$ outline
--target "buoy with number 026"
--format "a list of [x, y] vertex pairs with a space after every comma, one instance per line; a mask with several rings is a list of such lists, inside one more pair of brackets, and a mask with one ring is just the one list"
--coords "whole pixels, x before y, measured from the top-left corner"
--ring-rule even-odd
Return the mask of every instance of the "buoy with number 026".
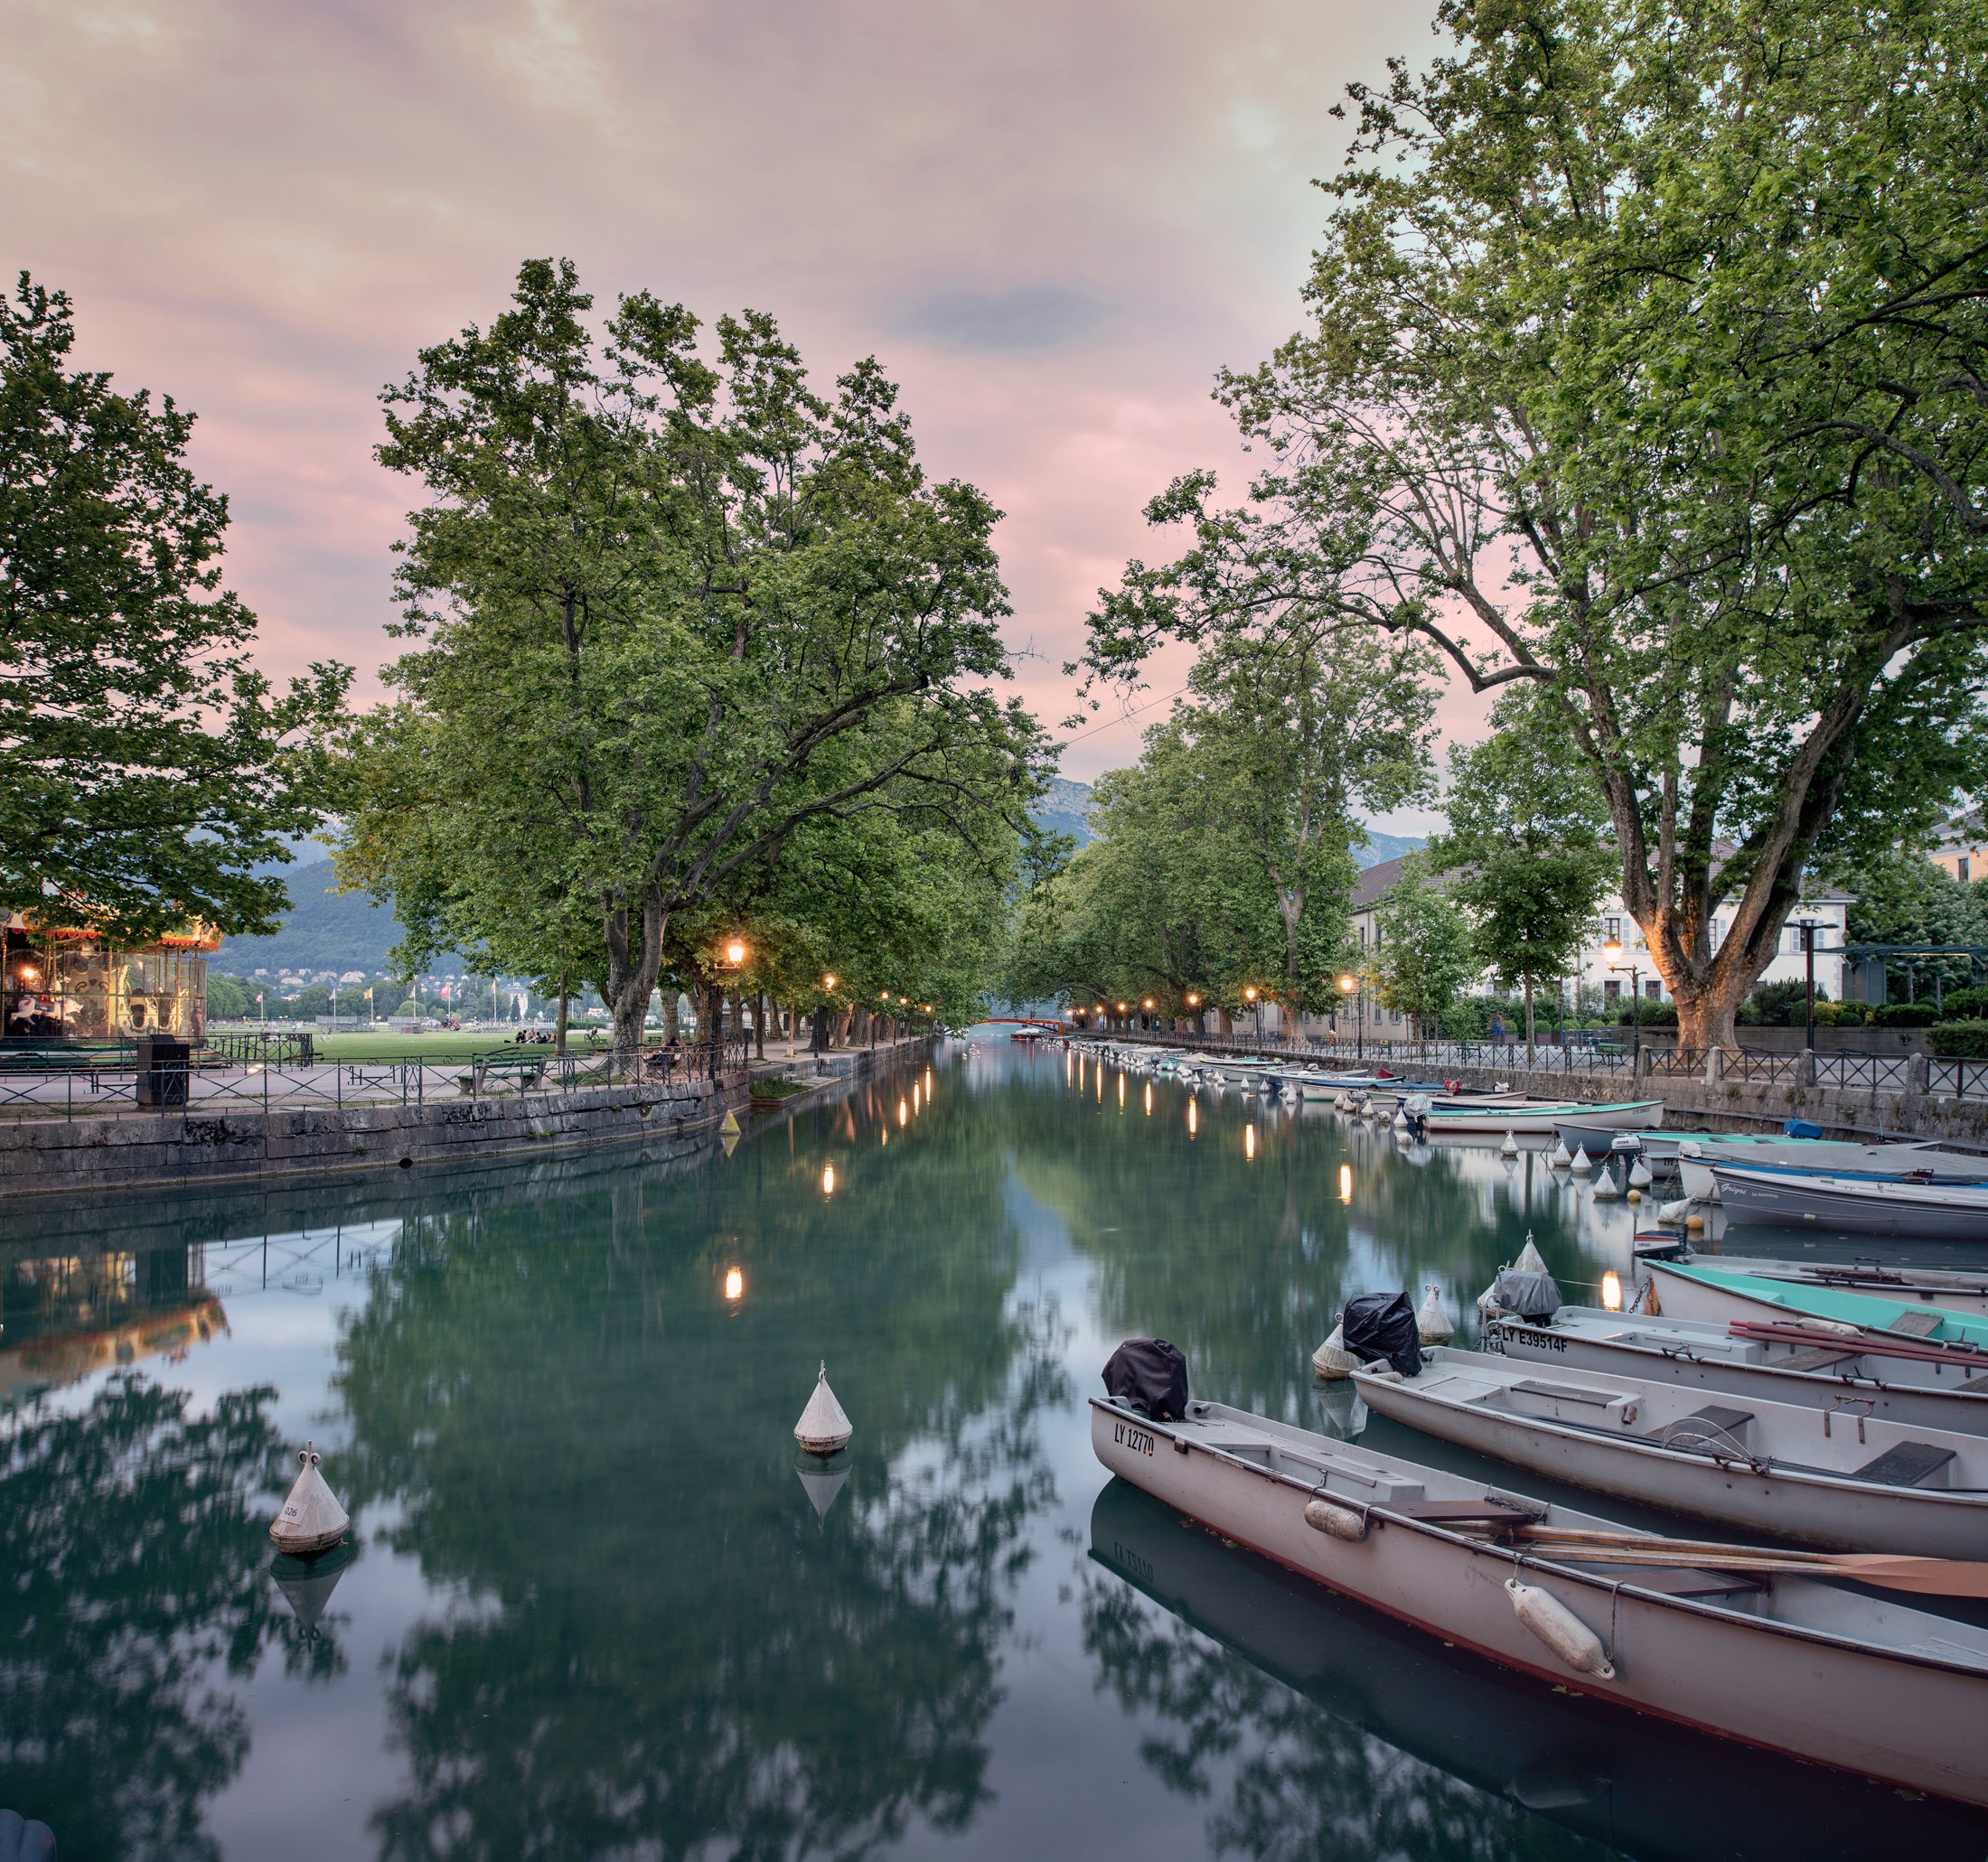
[[849, 1445], [853, 1434], [853, 1427], [826, 1380], [825, 1360], [821, 1366], [817, 1384], [794, 1429], [794, 1434], [802, 1447], [810, 1454], [828, 1457]]
[[321, 1457], [308, 1441], [305, 1449], [297, 1452], [302, 1469], [268, 1534], [280, 1552], [305, 1558], [328, 1550], [341, 1542], [350, 1524], [349, 1516], [319, 1472]]

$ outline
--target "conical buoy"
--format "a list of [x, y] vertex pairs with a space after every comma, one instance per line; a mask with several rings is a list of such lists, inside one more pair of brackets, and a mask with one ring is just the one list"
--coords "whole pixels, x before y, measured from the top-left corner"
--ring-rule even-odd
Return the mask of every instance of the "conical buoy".
[[1610, 1171], [1605, 1168], [1595, 1174], [1591, 1194], [1594, 1201], [1615, 1200], [1619, 1193]]
[[1548, 1160], [1551, 1166], [1557, 1169], [1567, 1167], [1571, 1161], [1563, 1140], [1556, 1137], [1556, 1140]]
[[1536, 1247], [1532, 1231], [1528, 1230], [1524, 1244], [1513, 1265], [1518, 1270], [1544, 1274], [1550, 1271], [1545, 1261]]
[[339, 1544], [350, 1524], [349, 1516], [318, 1472], [321, 1458], [308, 1441], [305, 1450], [297, 1452], [302, 1469], [268, 1534], [279, 1551], [295, 1557], [309, 1558]]
[[356, 1555], [349, 1544], [308, 1562], [280, 1554], [271, 1567], [270, 1577], [290, 1608], [306, 1638], [314, 1636], [319, 1623], [338, 1584]]
[[1639, 1153], [1629, 1172], [1628, 1183], [1631, 1187], [1641, 1190], [1649, 1188], [1655, 1179], [1646, 1163]]
[[1577, 1174], [1588, 1174], [1592, 1169], [1592, 1165], [1584, 1146], [1577, 1147], [1571, 1163], [1571, 1170]]
[[1657, 1221], [1663, 1224], [1675, 1224], [1683, 1222], [1689, 1212], [1690, 1205], [1688, 1198], [1661, 1203], [1658, 1209]]
[[830, 1455], [849, 1445], [854, 1429], [827, 1381], [824, 1360], [818, 1375], [818, 1382], [793, 1431], [802, 1448], [811, 1455]]
[[1455, 1327], [1449, 1320], [1441, 1302], [1438, 1287], [1433, 1283], [1429, 1283], [1425, 1299], [1417, 1315], [1416, 1320], [1419, 1342], [1426, 1345], [1440, 1345], [1447, 1343], [1454, 1334]]
[[741, 1134], [741, 1127], [735, 1110], [727, 1109], [719, 1129], [723, 1136], [736, 1137]]
[[1507, 1128], [1500, 1147], [1500, 1156], [1508, 1159], [1517, 1157], [1518, 1149], [1513, 1131]]
[[1324, 1379], [1336, 1380], [1348, 1378], [1361, 1361], [1344, 1348], [1343, 1325], [1336, 1325], [1330, 1335], [1312, 1355], [1312, 1363], [1316, 1372]]
[[824, 1520], [849, 1475], [849, 1468], [843, 1467], [831, 1472], [813, 1466], [801, 1466], [795, 1471], [819, 1519]]

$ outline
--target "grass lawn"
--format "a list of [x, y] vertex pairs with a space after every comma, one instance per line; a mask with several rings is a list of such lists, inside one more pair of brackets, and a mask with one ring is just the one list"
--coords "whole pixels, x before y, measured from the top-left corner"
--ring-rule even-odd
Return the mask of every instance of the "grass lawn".
[[[376, 1033], [318, 1034], [314, 1051], [321, 1060], [345, 1062], [373, 1062], [405, 1060], [445, 1064], [478, 1054], [502, 1051], [547, 1054], [554, 1051], [547, 1045], [521, 1047], [499, 1034], [440, 1032], [408, 1034], [384, 1028]], [[588, 1051], [586, 1030], [569, 1031], [568, 1053], [585, 1055]], [[599, 1052], [605, 1052], [610, 1044], [605, 1031], [602, 1031]]]

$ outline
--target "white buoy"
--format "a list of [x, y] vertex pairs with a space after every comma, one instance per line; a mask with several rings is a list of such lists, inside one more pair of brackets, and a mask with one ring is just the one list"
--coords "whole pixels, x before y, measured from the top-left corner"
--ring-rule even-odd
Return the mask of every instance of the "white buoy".
[[794, 1429], [795, 1437], [807, 1453], [824, 1456], [832, 1455], [849, 1445], [853, 1434], [853, 1427], [827, 1382], [824, 1360], [818, 1374], [818, 1382]]
[[1528, 1230], [1524, 1244], [1512, 1266], [1518, 1270], [1544, 1274], [1550, 1271], [1545, 1261], [1536, 1247], [1532, 1230]]
[[356, 1554], [349, 1545], [308, 1561], [292, 1559], [281, 1555], [272, 1567], [270, 1578], [290, 1608], [306, 1638], [314, 1637], [333, 1592]]
[[1419, 1342], [1425, 1345], [1442, 1345], [1454, 1335], [1455, 1328], [1447, 1315], [1435, 1283], [1429, 1283], [1425, 1299], [1418, 1313], [1416, 1320]]
[[1523, 1585], [1512, 1578], [1505, 1585], [1521, 1623], [1571, 1670], [1602, 1680], [1614, 1680], [1616, 1672], [1599, 1639], [1574, 1613], [1545, 1589]]
[[1346, 1379], [1358, 1367], [1360, 1360], [1344, 1348], [1343, 1325], [1336, 1325], [1332, 1333], [1312, 1355], [1313, 1368], [1319, 1376], [1330, 1380]]
[[1630, 1187], [1639, 1190], [1648, 1189], [1654, 1181], [1653, 1174], [1643, 1156], [1639, 1154], [1629, 1170], [1628, 1182]]
[[268, 1534], [280, 1552], [301, 1558], [314, 1557], [340, 1543], [350, 1524], [349, 1516], [319, 1473], [321, 1458], [308, 1441], [305, 1449], [297, 1453], [302, 1469]]
[[1548, 1160], [1550, 1166], [1556, 1169], [1567, 1168], [1571, 1162], [1571, 1157], [1562, 1140], [1556, 1137], [1556, 1140]]
[[1499, 1149], [1501, 1156], [1509, 1159], [1515, 1158], [1518, 1154], [1518, 1149], [1513, 1131], [1507, 1128]]
[[1398, 1106], [1392, 1122], [1395, 1131], [1402, 1131], [1408, 1129], [1409, 1122], [1404, 1109]]
[[847, 1466], [830, 1473], [805, 1465], [795, 1470], [818, 1519], [824, 1519], [849, 1477], [849, 1470]]
[[1660, 1224], [1674, 1225], [1681, 1222], [1685, 1219], [1690, 1208], [1689, 1198], [1660, 1203], [1656, 1218]]
[[1584, 1146], [1580, 1146], [1576, 1150], [1571, 1163], [1571, 1169], [1573, 1174], [1582, 1175], [1589, 1174], [1593, 1167]]
[[1615, 1200], [1620, 1193], [1616, 1184], [1611, 1172], [1605, 1167], [1595, 1174], [1591, 1193], [1592, 1199], [1598, 1201]]

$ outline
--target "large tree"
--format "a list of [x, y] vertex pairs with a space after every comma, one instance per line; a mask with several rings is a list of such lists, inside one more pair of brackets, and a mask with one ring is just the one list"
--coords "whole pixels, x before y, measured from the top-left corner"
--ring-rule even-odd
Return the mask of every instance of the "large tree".
[[422, 352], [415, 374], [388, 392], [383, 463], [419, 479], [431, 501], [413, 514], [399, 576], [413, 648], [389, 671], [402, 701], [370, 718], [354, 741], [345, 875], [378, 892], [417, 894], [436, 927], [514, 950], [542, 936], [564, 950], [581, 901], [599, 927], [599, 984], [624, 1053], [636, 1047], [676, 913], [719, 900], [821, 819], [885, 811], [1019, 834], [1046, 757], [1033, 719], [989, 688], [1008, 668], [997, 623], [1008, 611], [989, 535], [999, 514], [969, 484], [926, 481], [892, 388], [871, 360], [840, 377], [833, 400], [816, 395], [800, 357], [762, 313], [719, 319], [712, 360], [699, 356], [698, 319], [644, 293], [622, 299], [598, 346], [572, 265], [535, 260], [520, 269], [512, 310]]
[[1455, 51], [1355, 97], [1360, 128], [1307, 290], [1314, 323], [1254, 374], [1224, 376], [1220, 392], [1271, 459], [1243, 510], [1217, 510], [1206, 473], [1179, 481], [1149, 515], [1194, 526], [1193, 547], [1158, 569], [1136, 563], [1094, 618], [1089, 663], [1102, 676], [1129, 675], [1159, 636], [1254, 635], [1300, 645], [1361, 624], [1423, 634], [1479, 689], [1523, 679], [1544, 688], [1612, 819], [1625, 900], [1678, 1005], [1685, 1045], [1729, 1045], [1736, 1006], [1773, 953], [1807, 871], [1832, 872], [1928, 828], [1953, 794], [1983, 780], [1982, 623], [1988, 619], [1988, 35], [1980, 0], [1898, 0], [1865, 9], [1725, 0], [1682, 10], [1636, 0], [1449, 1], [1438, 17]]
[[1503, 984], [1523, 991], [1529, 1062], [1535, 1040], [1535, 989], [1570, 974], [1594, 929], [1595, 916], [1616, 862], [1606, 813], [1554, 712], [1530, 685], [1508, 692], [1492, 709], [1493, 734], [1485, 743], [1453, 752], [1446, 805], [1447, 831], [1430, 844], [1430, 859], [1449, 874], [1449, 893], [1471, 913], [1473, 941], [1478, 959]]
[[0, 911], [30, 911], [42, 925], [83, 925], [138, 940], [197, 917], [230, 934], [274, 932], [288, 899], [268, 864], [290, 859], [288, 840], [320, 824], [315, 733], [337, 716], [350, 672], [325, 663], [278, 696], [248, 657], [257, 619], [220, 581], [228, 501], [184, 463], [193, 417], [167, 398], [116, 390], [108, 373], [72, 369], [72, 304], [22, 274], [13, 301], [0, 297]]

